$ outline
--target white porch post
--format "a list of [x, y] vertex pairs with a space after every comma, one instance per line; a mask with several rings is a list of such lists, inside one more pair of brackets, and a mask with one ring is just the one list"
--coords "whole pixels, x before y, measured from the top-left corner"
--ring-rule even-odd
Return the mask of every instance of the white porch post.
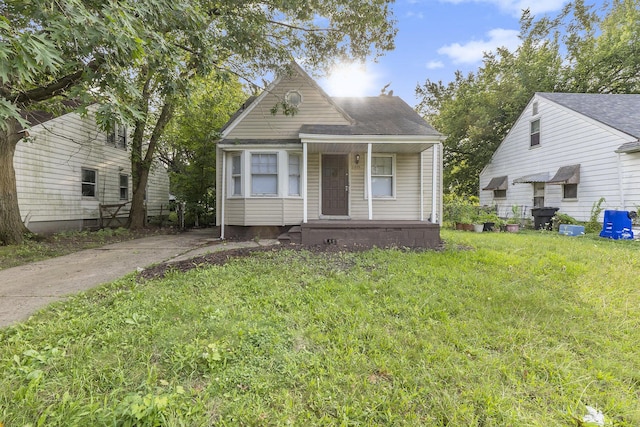
[[303, 142], [302, 147], [303, 147], [302, 164], [302, 181], [303, 203], [303, 223], [307, 223], [308, 219], [308, 208], [307, 185], [307, 170], [308, 152], [307, 143]]
[[420, 152], [420, 163], [419, 161], [420, 167], [420, 221], [424, 221], [424, 152]]
[[222, 149], [220, 153], [222, 156], [222, 170], [221, 172], [222, 176], [221, 183], [222, 181], [221, 196], [221, 221], [220, 228], [221, 226], [220, 239], [224, 240], [225, 236], [224, 235], [225, 227], [224, 229], [225, 221], [225, 208], [226, 186], [226, 153]]
[[432, 198], [431, 221], [433, 223], [439, 223], [440, 219], [437, 212], [437, 204], [438, 198], [437, 194], [438, 188], [437, 181], [439, 165], [439, 144], [434, 144], [433, 147], [432, 177]]
[[367, 148], [366, 176], [367, 184], [368, 213], [368, 219], [371, 220], [373, 219], [372, 190], [372, 180], [371, 176], [372, 158], [372, 143], [368, 143]]

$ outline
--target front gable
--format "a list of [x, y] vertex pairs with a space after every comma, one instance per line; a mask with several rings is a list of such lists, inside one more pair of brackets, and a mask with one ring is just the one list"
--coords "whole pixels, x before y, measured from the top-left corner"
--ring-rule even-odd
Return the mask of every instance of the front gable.
[[[281, 76], [255, 100], [224, 130], [223, 135], [224, 140], [241, 140], [298, 139], [301, 127], [306, 124], [343, 125], [349, 125], [353, 123], [348, 115], [330, 99], [318, 85], [298, 66], [294, 66], [291, 74]], [[289, 93], [300, 93], [301, 101], [294, 115], [284, 115], [281, 105]], [[273, 110], [278, 105], [278, 110], [274, 115]]]

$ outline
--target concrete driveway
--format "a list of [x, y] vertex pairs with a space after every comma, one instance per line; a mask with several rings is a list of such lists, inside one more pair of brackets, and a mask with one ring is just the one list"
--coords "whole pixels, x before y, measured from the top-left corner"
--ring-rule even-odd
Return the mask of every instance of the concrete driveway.
[[85, 250], [64, 256], [7, 269], [0, 271], [0, 328], [26, 319], [36, 311], [55, 301], [59, 301], [70, 295], [102, 284], [111, 282], [141, 268], [158, 263], [183, 260], [211, 252], [237, 248], [273, 245], [278, 243], [272, 240], [241, 242], [222, 242], [214, 236], [214, 229], [199, 229], [173, 235], [160, 235], [107, 245], [101, 248]]

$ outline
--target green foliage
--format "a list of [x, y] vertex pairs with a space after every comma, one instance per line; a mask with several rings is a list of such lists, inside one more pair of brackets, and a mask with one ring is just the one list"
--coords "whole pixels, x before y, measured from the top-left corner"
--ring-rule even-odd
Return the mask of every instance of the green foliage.
[[605, 201], [605, 197], [601, 197], [598, 201], [594, 203], [591, 209], [589, 221], [585, 225], [585, 231], [588, 233], [596, 233], [602, 231], [602, 225], [599, 219], [600, 215], [605, 208], [601, 206]]
[[450, 193], [444, 195], [443, 214], [443, 218], [446, 223], [453, 227], [457, 223], [471, 224], [477, 216], [479, 207], [479, 201], [477, 197], [473, 196], [469, 197], [465, 197]]
[[640, 11], [637, 0], [617, 0], [595, 12], [581, 0], [570, 3], [557, 17], [544, 17], [536, 19], [525, 10], [521, 19], [521, 44], [514, 52], [501, 48], [494, 53], [486, 54], [481, 67], [475, 72], [467, 75], [457, 72], [453, 81], [449, 83], [427, 81], [416, 88], [416, 94], [422, 99], [417, 109], [434, 127], [447, 136], [444, 145], [444, 191], [466, 195], [478, 194], [480, 173], [511, 128], [535, 92], [640, 93], [640, 82], [636, 76], [640, 61], [637, 42], [640, 38]]
[[585, 404], [602, 410], [609, 425], [640, 426], [637, 343], [640, 339], [639, 314], [628, 308], [640, 305], [640, 292], [635, 279], [639, 266], [637, 241], [615, 241], [534, 233], [459, 233], [443, 230], [447, 248], [441, 251], [372, 250], [358, 253], [320, 253], [286, 250], [261, 254], [142, 283], [130, 277], [53, 306], [21, 324], [0, 330], [0, 419], [6, 425], [297, 425], [395, 425], [400, 426], [575, 425], [586, 413]]
[[[85, 114], [89, 103], [98, 103], [97, 119], [103, 129], [108, 130], [116, 122], [130, 124], [132, 129], [131, 150], [133, 191], [129, 224], [133, 228], [141, 227], [144, 220], [144, 191], [158, 142], [179, 103], [187, 93], [191, 79], [197, 76], [209, 76], [214, 70], [221, 76], [239, 75], [249, 81], [266, 72], [280, 70], [294, 58], [306, 58], [305, 65], [316, 70], [343, 59], [362, 59], [393, 48], [396, 30], [389, 0], [330, 0], [319, 2], [290, 1], [265, 3], [261, 1], [158, 0], [97, 2], [77, 0], [9, 0], [1, 4], [0, 43], [0, 150], [12, 152], [21, 137], [20, 129], [28, 124], [20, 113], [43, 109], [62, 110], [65, 105], [62, 101], [72, 99], [79, 102], [78, 111]], [[3, 243], [19, 243], [22, 237], [21, 221], [17, 202], [15, 180], [2, 179], [0, 183], [0, 218], [0, 234]], [[1, 156], [5, 163], [13, 160], [8, 156]], [[3, 164], [0, 169], [8, 170], [11, 166]]]
[[168, 165], [171, 179], [171, 192], [181, 201], [186, 202], [186, 225], [215, 223], [215, 143], [222, 127], [246, 98], [241, 86], [236, 78], [223, 79], [214, 74], [206, 78], [193, 80], [188, 94], [177, 107], [174, 119], [169, 125], [161, 140], [160, 157]]

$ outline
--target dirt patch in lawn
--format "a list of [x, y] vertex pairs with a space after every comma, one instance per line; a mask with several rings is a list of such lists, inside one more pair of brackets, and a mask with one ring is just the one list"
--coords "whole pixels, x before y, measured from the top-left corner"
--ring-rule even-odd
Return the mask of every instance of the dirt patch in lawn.
[[[142, 280], [146, 280], [162, 278], [169, 272], [186, 272], [195, 268], [205, 267], [209, 265], [223, 265], [233, 259], [251, 256], [257, 253], [271, 252], [275, 252], [284, 250], [305, 251], [316, 253], [322, 253], [330, 257], [334, 257], [334, 266], [341, 268], [345, 268], [348, 266], [343, 265], [345, 261], [339, 257], [338, 253], [351, 252], [360, 252], [372, 249], [366, 246], [354, 245], [343, 246], [337, 245], [308, 246], [296, 244], [282, 245], [260, 247], [238, 248], [215, 252], [181, 261], [164, 263], [149, 267], [138, 273], [138, 278]], [[414, 248], [400, 248], [401, 250], [414, 251], [427, 251], [434, 249]], [[443, 250], [443, 246], [434, 250]]]

